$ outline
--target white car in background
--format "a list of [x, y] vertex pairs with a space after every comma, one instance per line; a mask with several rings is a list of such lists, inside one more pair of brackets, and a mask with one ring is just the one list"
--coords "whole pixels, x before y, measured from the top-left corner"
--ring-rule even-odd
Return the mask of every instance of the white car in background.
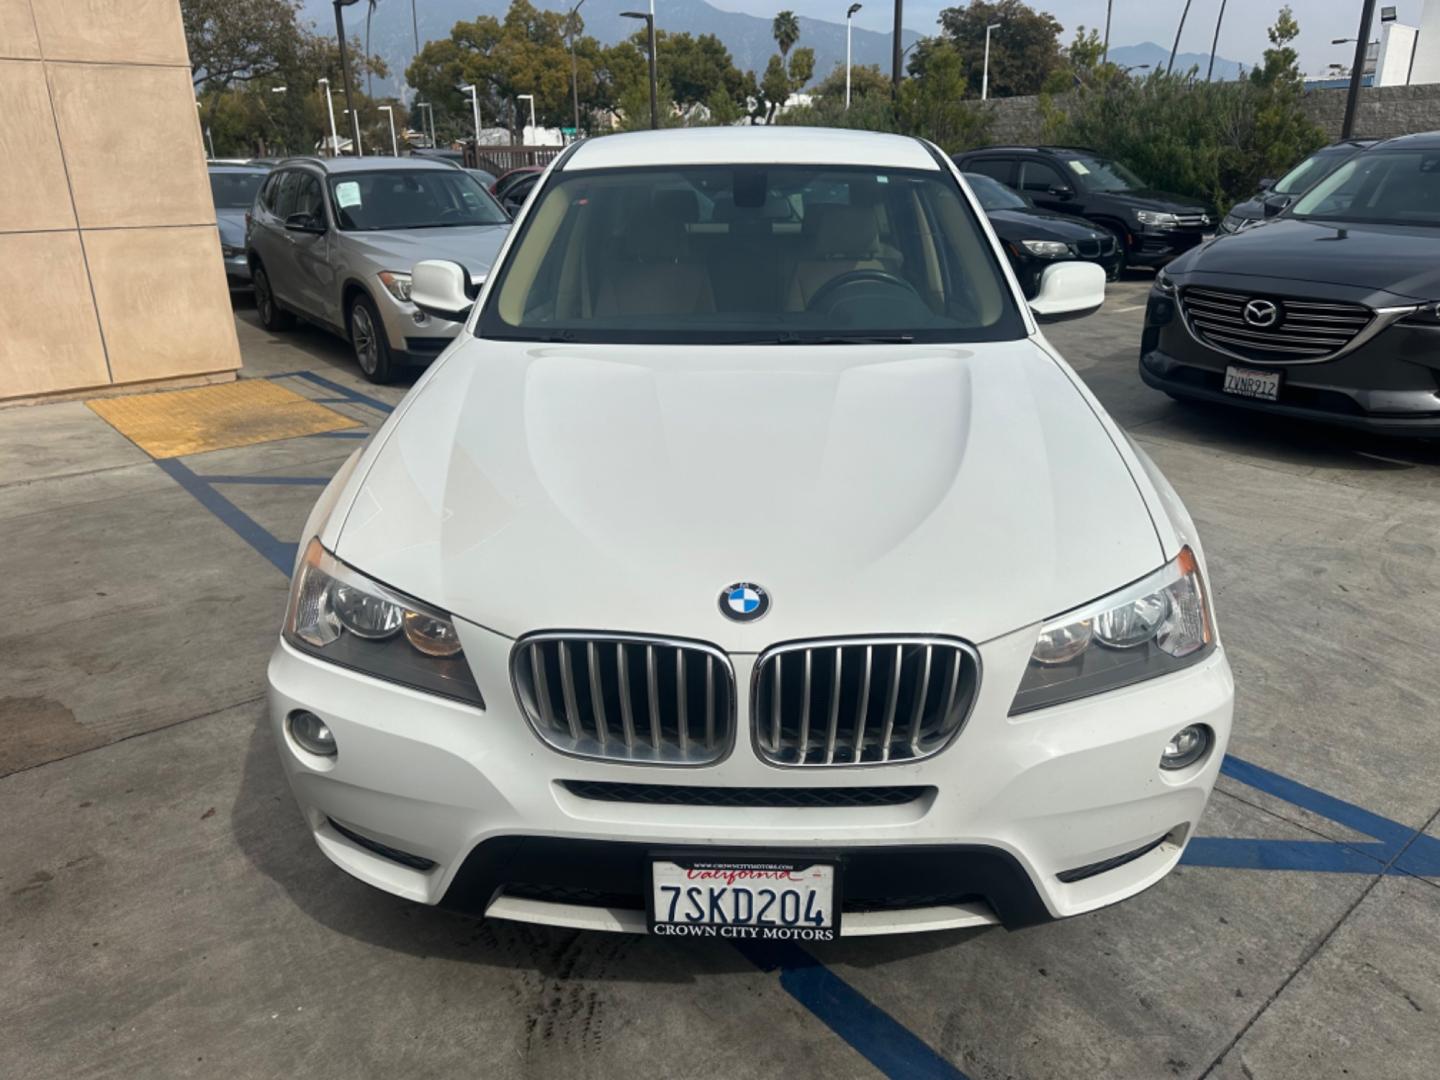
[[692, 937], [805, 939], [1000, 923], [1012, 928], [1101, 907], [1147, 888], [1175, 866], [1207, 803], [1229, 735], [1233, 692], [1193, 524], [1171, 488], [1041, 335], [1033, 314], [1093, 309], [1103, 295], [1103, 271], [1083, 262], [1052, 266], [1028, 308], [980, 209], [947, 157], [920, 140], [859, 132], [745, 128], [625, 134], [572, 146], [542, 179], [477, 299], [461, 265], [426, 261], [414, 267], [412, 299], [430, 314], [465, 322], [465, 330], [325, 491], [307, 523], [283, 632], [269, 668], [272, 722], [289, 783], [323, 852], [351, 875], [404, 897], [539, 923]]

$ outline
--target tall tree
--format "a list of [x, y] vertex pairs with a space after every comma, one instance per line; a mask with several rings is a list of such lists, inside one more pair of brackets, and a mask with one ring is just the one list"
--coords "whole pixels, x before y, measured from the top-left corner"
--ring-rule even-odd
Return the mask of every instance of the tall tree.
[[297, 20], [298, 0], [250, 0], [242, 4], [231, 0], [182, 0], [181, 9], [194, 84], [230, 85], [273, 75], [296, 61], [301, 47], [303, 32]]
[[942, 44], [953, 50], [960, 62], [964, 81], [969, 90], [978, 96], [983, 75], [986, 27], [998, 23], [1000, 27], [991, 36], [989, 70], [989, 94], [994, 97], [1036, 94], [1041, 91], [1052, 74], [1065, 63], [1060, 42], [1061, 24], [1050, 14], [1036, 11], [1020, 0], [975, 0], [967, 6], [947, 8], [940, 13], [941, 36], [920, 42], [907, 68], [912, 76], [922, 76], [936, 47]]
[[800, 38], [800, 29], [797, 17], [793, 11], [785, 10], [778, 13], [774, 18], [772, 24], [772, 35], [780, 51], [782, 62], [788, 58], [789, 51]]

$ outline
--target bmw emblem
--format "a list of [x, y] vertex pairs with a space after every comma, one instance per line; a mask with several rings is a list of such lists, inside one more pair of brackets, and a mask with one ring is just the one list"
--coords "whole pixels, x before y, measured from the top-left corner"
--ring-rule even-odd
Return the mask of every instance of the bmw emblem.
[[742, 622], [749, 622], [757, 620], [766, 614], [770, 605], [769, 595], [761, 586], [748, 582], [739, 582], [726, 587], [719, 596], [719, 606], [721, 613], [731, 620]]

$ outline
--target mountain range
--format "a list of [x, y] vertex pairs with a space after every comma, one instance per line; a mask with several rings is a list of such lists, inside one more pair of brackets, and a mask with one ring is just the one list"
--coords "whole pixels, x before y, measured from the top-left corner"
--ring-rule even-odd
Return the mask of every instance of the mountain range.
[[[1163, 70], [1169, 60], [1170, 49], [1154, 42], [1146, 42], [1135, 45], [1112, 46], [1109, 52], [1110, 61], [1123, 67], [1136, 67], [1149, 64], [1151, 70]], [[1209, 66], [1210, 58], [1208, 53], [1180, 52], [1176, 56], [1172, 70], [1179, 73], [1196, 66], [1200, 79], [1205, 77]], [[1218, 81], [1238, 80], [1244, 67], [1238, 62], [1217, 56], [1215, 60], [1213, 78]]]

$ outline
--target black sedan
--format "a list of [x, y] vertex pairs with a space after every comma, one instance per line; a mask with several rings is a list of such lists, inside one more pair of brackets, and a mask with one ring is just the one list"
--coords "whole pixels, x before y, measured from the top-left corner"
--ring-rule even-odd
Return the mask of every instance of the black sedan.
[[1037, 210], [1018, 194], [988, 176], [968, 173], [965, 177], [1007, 253], [1010, 262], [1026, 298], [1033, 298], [1038, 291], [1040, 278], [1045, 268], [1056, 262], [1075, 260], [1096, 262], [1112, 280], [1118, 271], [1120, 253], [1118, 241], [1109, 231], [1075, 218]]
[[1440, 436], [1440, 150], [1439, 132], [1387, 140], [1351, 158], [1269, 222], [1219, 239], [1179, 259], [1159, 274], [1148, 301], [1139, 372], [1146, 383], [1179, 398], [1204, 399], [1393, 434]]

